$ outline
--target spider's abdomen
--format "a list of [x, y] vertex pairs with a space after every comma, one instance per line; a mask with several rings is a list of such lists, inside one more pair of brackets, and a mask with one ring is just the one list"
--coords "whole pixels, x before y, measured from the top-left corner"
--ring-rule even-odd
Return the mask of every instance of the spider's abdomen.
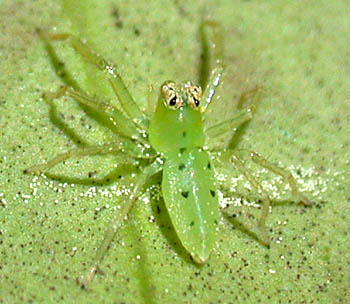
[[219, 207], [217, 193], [214, 176], [214, 170], [211, 165], [209, 156], [206, 151], [199, 148], [193, 148], [180, 154], [178, 153], [169, 153], [168, 158], [166, 158], [163, 170], [162, 188], [163, 198], [173, 225], [180, 240], [183, 245], [197, 263], [204, 263], [208, 258], [210, 253], [215, 245], [216, 235], [219, 217]]

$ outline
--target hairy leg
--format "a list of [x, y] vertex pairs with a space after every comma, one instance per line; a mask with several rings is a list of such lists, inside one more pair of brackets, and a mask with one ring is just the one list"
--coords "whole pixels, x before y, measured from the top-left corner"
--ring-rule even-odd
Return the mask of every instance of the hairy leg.
[[98, 249], [91, 266], [87, 272], [78, 283], [82, 288], [86, 288], [89, 284], [94, 278], [103, 259], [108, 250], [113, 239], [116, 233], [123, 223], [130, 211], [133, 205], [144, 191], [144, 187], [147, 181], [150, 177], [158, 172], [162, 169], [162, 164], [156, 160], [150, 165], [143, 170], [139, 179], [136, 183], [133, 189], [133, 193], [129, 197], [129, 198], [121, 207], [116, 215], [116, 216], [105, 233], [104, 238], [101, 245]]
[[132, 138], [137, 140], [145, 144], [147, 141], [144, 137], [144, 133], [135, 126], [130, 119], [129, 119], [120, 111], [107, 101], [102, 101], [95, 97], [90, 96], [84, 92], [78, 91], [72, 88], [73, 87], [63, 86], [53, 93], [46, 93], [45, 96], [50, 99], [54, 99], [59, 98], [63, 96], [67, 96], [71, 97], [81, 104], [89, 107], [93, 110], [97, 112], [104, 113], [112, 124], [113, 128], [109, 128], [118, 135]]
[[261, 231], [262, 235], [262, 240], [264, 244], [268, 246], [269, 244], [269, 239], [265, 223], [269, 212], [269, 208], [271, 204], [270, 198], [269, 197], [266, 191], [265, 191], [260, 183], [250, 172], [244, 165], [242, 161], [236, 154], [232, 155], [231, 160], [234, 165], [245, 177], [249, 182], [257, 191], [261, 193], [263, 205], [262, 206], [262, 211], [261, 216], [258, 223], [258, 226]]
[[200, 82], [203, 92], [202, 101], [200, 107], [201, 112], [203, 112], [204, 122], [207, 116], [211, 114], [207, 108], [213, 100], [216, 90], [220, 83], [220, 80], [224, 71], [223, 56], [222, 30], [219, 24], [213, 21], [205, 20], [201, 22], [200, 30], [200, 34], [202, 49], [200, 71]]
[[255, 106], [251, 105], [244, 109], [236, 112], [229, 118], [214, 125], [204, 129], [204, 131], [207, 136], [207, 145], [210, 147], [215, 146], [215, 142], [219, 139], [220, 136], [226, 135], [229, 133], [235, 132], [236, 129], [245, 122], [250, 120], [253, 118], [255, 111]]
[[[48, 162], [44, 164], [36, 165], [24, 170], [24, 173], [31, 174], [36, 174], [47, 171], [58, 164], [63, 162], [71, 158], [80, 158], [86, 156], [100, 154], [105, 154], [116, 153], [121, 151], [121, 147], [120, 143], [111, 143], [98, 146], [93, 146], [81, 148], [76, 148], [69, 151], [65, 153], [59, 154]], [[132, 158], [125, 155], [125, 162], [132, 162]]]
[[306, 198], [303, 194], [299, 192], [296, 182], [292, 174], [288, 170], [281, 168], [278, 166], [270, 162], [264, 158], [256, 152], [249, 152], [250, 156], [253, 161], [259, 165], [278, 175], [282, 176], [284, 178], [285, 182], [289, 184], [291, 189], [292, 194], [298, 199], [306, 206], [310, 206], [312, 204], [311, 201]]
[[130, 94], [117, 70], [113, 64], [109, 63], [100, 56], [93, 51], [84, 43], [76, 37], [68, 33], [54, 34], [39, 32], [40, 35], [45, 39], [57, 41], [66, 41], [88, 62], [94, 65], [106, 74], [111, 86], [113, 90], [117, 96], [120, 103], [123, 109], [130, 119], [140, 127], [144, 129], [147, 128], [148, 122], [147, 118], [137, 105]]
[[241, 152], [249, 152], [249, 157], [257, 164], [269, 170], [274, 173], [279, 175], [283, 177], [286, 183], [290, 185], [292, 194], [298, 199], [306, 206], [310, 206], [311, 202], [302, 194], [299, 191], [297, 187], [296, 182], [291, 173], [288, 171], [279, 167], [265, 159], [256, 152], [242, 150], [238, 151], [234, 154], [229, 150], [228, 150], [223, 153], [218, 161], [219, 164], [223, 166], [229, 161], [236, 167], [239, 171], [249, 182], [262, 196], [262, 211], [261, 216], [258, 223], [258, 226], [262, 234], [262, 240], [265, 245], [269, 245], [269, 240], [265, 224], [269, 212], [269, 208], [271, 204], [271, 201], [267, 192], [263, 188], [261, 184], [250, 172], [245, 166], [241, 159], [238, 155]]

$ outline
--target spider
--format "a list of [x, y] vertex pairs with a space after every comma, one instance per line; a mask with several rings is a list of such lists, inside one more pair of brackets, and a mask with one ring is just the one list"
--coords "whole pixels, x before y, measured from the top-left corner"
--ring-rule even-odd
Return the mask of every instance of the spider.
[[[115, 66], [102, 58], [76, 37], [67, 33], [57, 34], [39, 33], [45, 39], [53, 41], [65, 41], [88, 62], [94, 65], [104, 73], [119, 101], [122, 110], [110, 103], [100, 101], [97, 97], [90, 96], [82, 91], [66, 86], [62, 87], [55, 93], [47, 96], [52, 99], [67, 96], [99, 113], [104, 113], [117, 128], [113, 128], [116, 140], [106, 144], [73, 149], [57, 156], [45, 164], [37, 165], [29, 168], [24, 172], [36, 174], [43, 172], [70, 158], [98, 154], [114, 153], [123, 155], [126, 159], [144, 159], [143, 166], [130, 195], [122, 204], [110, 226], [88, 272], [80, 282], [82, 287], [86, 287], [93, 279], [116, 232], [122, 224], [133, 205], [144, 191], [146, 183], [153, 175], [162, 172], [161, 192], [173, 226], [182, 244], [196, 263], [202, 264], [206, 262], [215, 245], [219, 218], [218, 186], [215, 179], [215, 167], [221, 163], [235, 166], [262, 195], [262, 213], [258, 223], [264, 244], [268, 246], [269, 240], [265, 226], [270, 204], [269, 197], [255, 177], [246, 169], [237, 151], [230, 150], [227, 146], [223, 146], [219, 139], [221, 134], [233, 134], [238, 127], [253, 117], [255, 109], [253, 104], [232, 114], [226, 119], [215, 124], [209, 123], [210, 111], [215, 93], [224, 70], [221, 49], [220, 29], [217, 23], [210, 21], [203, 21], [200, 28], [203, 39], [210, 40], [207, 33], [211, 28], [214, 41], [211, 45], [216, 62], [210, 72], [205, 72], [203, 86], [196, 85], [190, 81], [183, 83], [177, 83], [173, 81], [166, 81], [161, 85], [158, 99], [151, 115], [146, 115], [137, 105], [125, 85]], [[255, 152], [250, 151], [249, 155], [252, 161], [283, 177], [289, 184], [293, 195], [306, 206], [312, 205], [310, 201], [298, 191], [295, 181], [291, 173], [271, 163]], [[221, 153], [212, 153], [219, 149]]]

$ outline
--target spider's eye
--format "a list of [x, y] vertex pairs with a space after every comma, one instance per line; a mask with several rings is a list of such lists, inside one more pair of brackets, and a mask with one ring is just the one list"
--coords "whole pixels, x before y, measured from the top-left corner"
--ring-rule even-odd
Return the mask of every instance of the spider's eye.
[[177, 102], [178, 102], [177, 99], [176, 95], [175, 95], [169, 100], [168, 105], [174, 107], [172, 106], [176, 106]]
[[200, 100], [202, 95], [202, 91], [201, 87], [193, 85], [189, 87], [188, 88], [188, 102], [190, 106], [194, 109], [196, 109], [198, 108], [200, 104]]
[[171, 109], [177, 109], [183, 106], [183, 100], [179, 95], [176, 88], [176, 84], [173, 82], [169, 81], [165, 83], [164, 83], [161, 88], [161, 93], [164, 99], [165, 103], [166, 106]]

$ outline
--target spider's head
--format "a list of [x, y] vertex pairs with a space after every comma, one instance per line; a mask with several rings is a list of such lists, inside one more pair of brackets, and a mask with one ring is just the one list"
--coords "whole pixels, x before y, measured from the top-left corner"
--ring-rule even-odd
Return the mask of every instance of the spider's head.
[[167, 153], [173, 151], [181, 151], [185, 148], [202, 147], [204, 144], [204, 137], [200, 103], [202, 92], [201, 88], [189, 82], [182, 84], [177, 84], [172, 81], [167, 81], [161, 86], [159, 100], [153, 116], [150, 123], [149, 132], [149, 136], [152, 146], [159, 152]]
[[178, 109], [185, 106], [189, 105], [191, 108], [196, 110], [200, 108], [200, 102], [202, 94], [202, 90], [200, 86], [195, 85], [189, 81], [185, 83], [179, 85], [172, 81], [166, 81], [161, 87], [161, 96], [163, 100], [166, 107], [170, 109]]

